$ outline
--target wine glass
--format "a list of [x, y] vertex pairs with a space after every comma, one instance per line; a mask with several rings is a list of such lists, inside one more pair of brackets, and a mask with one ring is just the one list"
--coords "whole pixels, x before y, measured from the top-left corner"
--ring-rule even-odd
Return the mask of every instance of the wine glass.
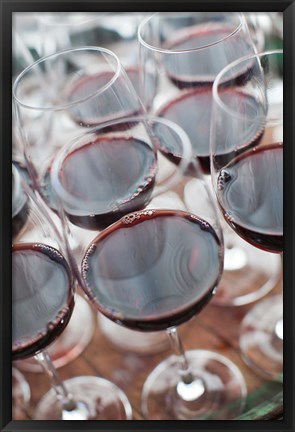
[[[20, 150], [24, 153], [27, 166], [34, 181], [41, 165], [70, 139], [82, 132], [83, 128], [111, 119], [139, 113], [143, 111], [142, 105], [116, 55], [109, 50], [99, 47], [80, 47], [73, 49], [68, 49], [42, 58], [29, 66], [16, 78], [13, 88], [13, 94], [16, 111], [16, 120], [22, 146]], [[33, 183], [37, 188], [39, 178]]]
[[[133, 112], [141, 112], [141, 104], [117, 56], [109, 50], [97, 47], [80, 47], [75, 49], [70, 49], [47, 56], [31, 64], [16, 78], [13, 88], [16, 127], [14, 132], [16, 137], [14, 152], [20, 155], [17, 159], [24, 160], [29, 174], [31, 185], [46, 199], [47, 181], [49, 177], [50, 161], [59, 149], [71, 138], [83, 132], [91, 124], [98, 123], [109, 118], [117, 118]], [[70, 324], [66, 331], [65, 336], [60, 339], [58, 344], [52, 347], [56, 366], [60, 366], [71, 360], [85, 349], [93, 334], [94, 328], [91, 311], [88, 305], [81, 296], [77, 296], [77, 307]], [[28, 360], [19, 367], [34, 368], [38, 367]], [[71, 231], [70, 242], [78, 247], [74, 232]], [[84, 326], [80, 326], [80, 320], [84, 321]], [[59, 224], [53, 213], [52, 218]], [[79, 319], [75, 318], [79, 310]]]
[[[282, 78], [283, 58], [283, 50], [273, 50], [242, 58], [224, 68], [217, 76], [213, 86], [213, 101], [211, 131], [211, 166], [212, 180], [220, 208], [228, 225], [249, 243], [272, 254], [283, 255], [283, 82]], [[255, 369], [269, 378], [281, 381], [283, 364], [283, 341], [282, 296], [273, 296], [257, 304], [245, 317], [241, 325], [240, 338], [240, 346], [244, 359]], [[233, 79], [230, 85], [224, 85], [230, 75], [249, 61], [253, 63], [252, 78], [241, 87]], [[253, 98], [253, 104], [249, 108], [240, 96], [246, 92]]]
[[[212, 84], [218, 72], [229, 63], [243, 55], [255, 53], [255, 49], [244, 15], [237, 13], [197, 13], [157, 13], [145, 19], [139, 27], [138, 34], [142, 72], [141, 96], [148, 110], [148, 99], [152, 93], [151, 89], [154, 85], [154, 94], [152, 111], [158, 116], [170, 119], [180, 125], [190, 137], [192, 143], [194, 155], [199, 161], [210, 183], [210, 164], [209, 159], [210, 124], [212, 100]], [[267, 254], [248, 245], [224, 224], [225, 261], [223, 275], [214, 303], [221, 306], [238, 306], [253, 302], [267, 293], [278, 283], [280, 263], [277, 257], [272, 257], [272, 265], [265, 265]], [[241, 85], [251, 78], [252, 66], [250, 62], [235, 72], [237, 77], [229, 77], [229, 81], [235, 78]], [[193, 192], [194, 184], [187, 186], [186, 194]], [[245, 93], [244, 98], [249, 98]]]
[[[57, 155], [51, 166], [51, 188], [47, 190], [47, 200], [59, 211], [61, 207], [66, 213], [65, 225], [70, 225], [70, 231], [74, 230], [80, 246], [79, 250], [76, 254], [77, 260], [81, 260], [85, 249], [97, 231], [102, 230], [129, 212], [143, 209], [172, 183], [176, 185], [180, 177], [179, 173], [189, 164], [191, 149], [189, 142], [181, 143], [179, 137], [178, 127], [169, 121], [161, 120], [156, 124], [158, 129], [152, 129], [148, 122], [148, 118], [140, 116], [135, 116], [107, 122], [87, 131], [63, 147]], [[105, 320], [99, 312], [98, 320], [104, 334], [119, 347], [147, 354], [167, 348], [167, 339], [165, 333], [149, 334], [143, 335], [120, 327]], [[178, 147], [183, 155], [183, 161], [178, 168], [168, 162], [158, 151], [158, 141], [161, 133], [165, 135], [165, 140]]]
[[107, 419], [131, 419], [131, 407], [125, 394], [113, 384], [102, 378], [87, 376], [76, 377], [65, 381], [61, 381], [48, 353], [47, 349], [65, 330], [74, 309], [76, 284], [74, 261], [71, 255], [65, 236], [61, 235], [48, 213], [46, 208], [25, 182], [21, 179], [23, 192], [26, 196], [28, 214], [26, 220], [25, 228], [14, 237], [12, 248], [12, 360], [20, 360], [34, 356], [51, 380], [52, 390], [40, 400], [34, 414], [34, 419], [59, 419], [68, 420]]
[[[108, 121], [88, 130], [62, 147], [54, 159], [50, 169], [51, 188], [48, 192], [48, 198], [59, 212], [64, 212], [61, 219], [83, 229], [81, 237], [82, 254], [90, 239], [84, 236], [89, 231], [101, 231], [128, 213], [146, 208], [152, 200], [174, 185], [176, 187], [184, 172], [190, 164], [191, 154], [191, 147], [190, 142], [182, 137], [182, 130], [169, 120], [139, 115]], [[167, 146], [167, 142], [174, 148], [178, 148], [181, 155], [181, 162], [176, 166], [168, 161], [159, 150], [162, 145]]]
[[[91, 315], [91, 310], [86, 302], [81, 296], [77, 296], [75, 308], [68, 325], [60, 337], [49, 347], [48, 351], [56, 368], [63, 366], [81, 354], [90, 341], [94, 332], [94, 324]], [[20, 237], [23, 231], [26, 229], [28, 220], [30, 200], [24, 190], [22, 184], [21, 175], [16, 165], [12, 164], [12, 239]], [[32, 372], [42, 372], [40, 365], [36, 362], [34, 358], [30, 358], [20, 361], [15, 361], [15, 364], [19, 369]], [[87, 315], [88, 322], [87, 326], [81, 327], [79, 324], [82, 315]]]
[[[200, 350], [184, 353], [176, 328], [180, 324], [187, 321], [202, 309], [213, 296], [222, 272], [223, 258], [222, 235], [208, 185], [201, 179], [194, 185], [199, 204], [199, 214], [187, 213], [183, 195], [186, 182], [191, 179], [188, 166], [197, 163], [190, 158], [192, 152], [186, 153], [186, 147], [190, 144], [187, 136], [180, 127], [167, 119], [145, 116], [143, 120], [129, 118], [128, 140], [133, 139], [148, 126], [148, 135], [157, 150], [158, 170], [154, 188], [149, 200], [140, 208], [132, 209], [130, 200], [122, 200], [132, 212], [122, 216], [119, 205], [112, 206], [117, 213], [111, 225], [105, 227], [85, 248], [82, 261], [82, 286], [93, 305], [103, 314], [114, 322], [129, 329], [145, 332], [156, 332], [168, 329], [169, 338], [176, 355], [163, 362], [148, 378], [143, 389], [142, 409], [145, 416], [150, 419], [211, 418], [230, 418], [243, 410], [246, 388], [242, 375], [233, 363], [217, 353]], [[72, 153], [89, 144], [89, 137], [74, 142], [53, 164], [51, 175], [53, 188], [63, 201], [64, 210], [69, 216], [79, 211], [81, 216], [86, 213], [85, 204], [82, 200], [83, 194], [63, 175], [69, 171], [63, 163]], [[97, 219], [101, 225], [103, 215], [107, 214], [103, 207], [104, 202], [91, 196], [87, 213], [101, 216]], [[179, 164], [174, 164], [161, 153], [161, 148], [178, 148]], [[100, 140], [100, 126], [94, 129], [95, 134], [90, 134], [92, 144]], [[114, 124], [109, 134], [122, 138], [122, 129], [114, 135]], [[123, 176], [118, 167], [110, 172]], [[134, 183], [133, 190], [138, 190], [138, 182]], [[88, 180], [86, 185], [97, 183], [93, 180]], [[135, 165], [128, 160], [129, 170]], [[125, 172], [124, 177], [126, 182], [130, 174]], [[112, 194], [108, 191], [108, 201]], [[120, 170], [124, 170], [121, 161]], [[197, 169], [195, 165], [194, 172], [196, 176]], [[108, 139], [109, 148], [112, 142]]]

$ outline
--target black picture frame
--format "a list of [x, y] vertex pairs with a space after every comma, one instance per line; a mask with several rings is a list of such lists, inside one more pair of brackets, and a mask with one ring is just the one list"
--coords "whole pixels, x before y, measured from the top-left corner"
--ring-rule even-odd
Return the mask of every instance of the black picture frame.
[[[19, 431], [89, 431], [136, 431], [140, 430], [157, 432], [162, 431], [204, 430], [213, 432], [219, 430], [250, 431], [295, 431], [294, 411], [295, 401], [294, 364], [294, 291], [295, 287], [294, 272], [295, 265], [294, 252], [295, 237], [294, 232], [294, 148], [295, 144], [294, 127], [294, 88], [295, 64], [294, 48], [295, 6], [294, 1], [281, 0], [239, 1], [234, 0], [218, 1], [159, 1], [151, 0], [147, 2], [120, 0], [109, 2], [89, 1], [26, 1], [0, 0], [0, 36], [2, 61], [0, 66], [1, 92], [1, 111], [0, 130], [1, 134], [0, 157], [0, 205], [1, 209], [0, 226], [0, 255], [1, 259], [0, 270], [1, 285], [0, 298], [1, 313], [0, 318], [1, 325], [0, 342], [0, 390], [0, 427], [2, 432]], [[284, 190], [284, 320], [285, 343], [284, 352], [284, 416], [282, 420], [236, 421], [166, 421], [99, 422], [91, 421], [15, 421], [11, 421], [11, 248], [11, 143], [11, 103], [12, 69], [11, 59], [12, 47], [12, 12], [77, 11], [155, 12], [168, 10], [178, 11], [213, 11], [268, 12], [282, 11], [284, 18]]]

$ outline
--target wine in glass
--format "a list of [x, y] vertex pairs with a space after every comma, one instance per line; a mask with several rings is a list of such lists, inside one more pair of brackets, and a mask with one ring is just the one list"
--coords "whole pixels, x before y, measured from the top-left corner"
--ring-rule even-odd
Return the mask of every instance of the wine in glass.
[[[138, 34], [140, 50], [140, 62], [142, 69], [142, 79], [141, 94], [147, 110], [150, 104], [151, 83], [154, 82], [154, 95], [151, 111], [158, 116], [169, 119], [178, 124], [184, 129], [191, 139], [193, 151], [209, 181], [210, 167], [210, 124], [212, 104], [212, 84], [217, 74], [223, 67], [243, 55], [254, 54], [255, 48], [244, 15], [237, 13], [217, 13], [199, 12], [197, 13], [157, 13], [145, 19], [139, 27]], [[221, 305], [240, 305], [249, 303], [261, 297], [271, 290], [278, 281], [280, 264], [276, 256], [272, 257], [272, 266], [266, 266], [267, 254], [248, 245], [224, 224], [225, 259], [223, 276], [214, 303]], [[244, 106], [245, 114], [257, 110], [258, 118], [260, 106], [255, 103], [255, 99], [245, 91], [231, 94], [226, 93], [225, 97], [235, 98]], [[251, 78], [253, 62], [250, 60], [234, 71], [235, 75], [228, 76], [228, 85], [233, 80], [241, 86]], [[180, 162], [177, 149], [163, 145], [161, 149], [165, 156], [176, 163]], [[255, 140], [248, 144], [253, 147], [261, 138], [263, 131], [253, 115], [253, 128], [256, 132]], [[194, 190], [194, 180], [186, 187], [186, 195], [192, 194]], [[225, 134], [232, 129], [225, 124], [221, 133]], [[249, 273], [253, 277], [249, 281]], [[153, 75], [154, 80], [149, 79]]]
[[[142, 396], [142, 409], [146, 418], [157, 419], [233, 418], [243, 409], [246, 389], [242, 374], [231, 361], [217, 353], [201, 350], [184, 352], [176, 327], [196, 315], [208, 302], [214, 294], [222, 273], [223, 263], [223, 242], [215, 206], [208, 185], [200, 177], [196, 189], [200, 203], [199, 214], [189, 213], [183, 199], [183, 191], [188, 165], [195, 162], [185, 158], [185, 153], [180, 153], [180, 165], [171, 164], [161, 155], [160, 160], [174, 172], [180, 170], [181, 177], [172, 176], [172, 181], [164, 175], [161, 187], [146, 207], [127, 214], [106, 228], [90, 242], [82, 260], [82, 277], [86, 294], [97, 309], [114, 322], [129, 329], [145, 332], [155, 332], [167, 330], [175, 354], [160, 364], [145, 381]], [[166, 119], [146, 117], [156, 143], [170, 143], [179, 149], [185, 149], [188, 138], [181, 128]], [[52, 173], [52, 182], [57, 191], [61, 180], [61, 171], [56, 169], [61, 164], [56, 164]], [[158, 165], [158, 175], [162, 166]], [[195, 167], [195, 175], [199, 170]]]
[[[131, 407], [124, 393], [113, 384], [102, 378], [86, 376], [72, 378], [64, 382], [60, 379], [48, 353], [47, 349], [63, 332], [68, 324], [74, 308], [76, 285], [74, 262], [64, 235], [62, 236], [49, 216], [46, 208], [23, 180], [22, 187], [29, 205], [26, 228], [14, 241], [12, 248], [12, 360], [22, 360], [34, 356], [49, 376], [53, 389], [40, 400], [34, 414], [34, 419], [61, 419], [65, 420], [110, 419], [131, 419]], [[99, 399], [101, 404], [96, 404]]]
[[[224, 68], [218, 75], [213, 86], [213, 102], [211, 132], [211, 166], [212, 180], [220, 208], [227, 223], [237, 234], [255, 247], [273, 254], [283, 255], [283, 84], [282, 80], [283, 50], [273, 50], [242, 58]], [[256, 305], [245, 317], [241, 325], [240, 346], [245, 360], [254, 368], [269, 378], [281, 381], [283, 369], [283, 345], [282, 296], [273, 296]], [[225, 86], [226, 79], [250, 61], [254, 64], [252, 78], [242, 87], [232, 79], [231, 86]], [[232, 91], [246, 91], [253, 96], [261, 107], [259, 116], [256, 109], [245, 113], [242, 99], [238, 102], [231, 97]], [[256, 141], [255, 123], [260, 123], [264, 132], [258, 146], [249, 149], [247, 143]], [[227, 124], [226, 139], [224, 139], [224, 124]]]
[[[42, 58], [30, 64], [19, 75], [14, 82], [13, 91], [15, 114], [15, 143], [14, 150], [16, 158], [25, 162], [25, 167], [29, 173], [29, 180], [33, 188], [39, 191], [51, 209], [57, 210], [47, 199], [48, 180], [50, 176], [50, 161], [59, 149], [70, 139], [84, 132], [87, 126], [111, 118], [118, 118], [128, 113], [141, 112], [142, 106], [117, 56], [109, 50], [98, 47], [79, 47], [65, 50]], [[65, 336], [60, 339], [58, 344], [52, 347], [54, 361], [56, 366], [60, 366], [70, 361], [82, 352], [88, 344], [93, 334], [94, 328], [91, 310], [81, 296], [77, 296], [77, 307], [70, 324], [66, 331]], [[79, 247], [74, 233], [70, 231], [69, 240], [73, 247]], [[19, 367], [33, 369], [37, 367], [33, 362], [28, 360]], [[53, 219], [60, 224], [56, 215], [52, 214]], [[84, 322], [84, 326], [79, 325], [80, 320]], [[80, 319], [76, 317], [78, 310]]]

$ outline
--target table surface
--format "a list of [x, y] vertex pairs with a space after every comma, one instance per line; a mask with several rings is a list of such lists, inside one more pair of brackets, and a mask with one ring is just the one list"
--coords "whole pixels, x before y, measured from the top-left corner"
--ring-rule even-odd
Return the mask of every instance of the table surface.
[[[242, 419], [281, 419], [283, 414], [282, 397], [282, 385], [265, 379], [259, 376], [245, 364], [240, 355], [238, 340], [240, 323], [245, 314], [255, 303], [246, 306], [234, 307], [222, 307], [211, 304], [207, 305], [199, 315], [181, 327], [181, 334], [185, 348], [189, 350], [198, 348], [212, 350], [225, 356], [234, 362], [240, 369], [244, 376], [248, 390], [247, 402]], [[62, 380], [81, 375], [99, 376], [111, 380], [124, 390], [133, 408], [133, 419], [138, 420], [144, 419], [140, 406], [140, 401], [142, 386], [147, 376], [159, 362], [170, 355], [169, 344], [166, 350], [158, 354], [142, 355], [131, 352], [119, 350], [103, 335], [101, 329], [96, 325], [95, 333], [90, 343], [80, 356], [65, 366], [60, 368], [59, 372]], [[31, 402], [29, 408], [20, 412], [20, 419], [31, 419], [36, 405], [40, 399], [50, 388], [49, 380], [45, 374], [23, 372], [31, 388]], [[281, 280], [276, 286], [267, 296], [270, 296], [281, 291]], [[97, 317], [93, 309], [93, 320]]]

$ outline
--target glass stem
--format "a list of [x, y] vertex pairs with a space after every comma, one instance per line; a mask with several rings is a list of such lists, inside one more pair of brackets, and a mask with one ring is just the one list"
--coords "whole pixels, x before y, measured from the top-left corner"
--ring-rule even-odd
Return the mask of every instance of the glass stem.
[[178, 358], [180, 369], [180, 375], [182, 380], [184, 384], [191, 384], [194, 380], [194, 378], [190, 370], [189, 363], [184, 350], [183, 345], [178, 333], [177, 328], [173, 327], [168, 329], [167, 330], [167, 331], [172, 349]]
[[172, 348], [178, 359], [179, 365], [179, 372], [181, 379], [176, 386], [176, 390], [178, 395], [183, 401], [190, 402], [198, 400], [205, 392], [205, 384], [203, 380], [199, 377], [194, 376], [192, 372], [185, 352], [180, 338], [176, 328], [172, 327], [167, 330]]
[[35, 355], [35, 358], [42, 367], [49, 377], [53, 388], [56, 393], [57, 397], [61, 404], [63, 410], [68, 411], [72, 411], [77, 409], [77, 405], [74, 400], [72, 395], [68, 392], [63, 382], [59, 376], [47, 351], [45, 349], [43, 352]]

